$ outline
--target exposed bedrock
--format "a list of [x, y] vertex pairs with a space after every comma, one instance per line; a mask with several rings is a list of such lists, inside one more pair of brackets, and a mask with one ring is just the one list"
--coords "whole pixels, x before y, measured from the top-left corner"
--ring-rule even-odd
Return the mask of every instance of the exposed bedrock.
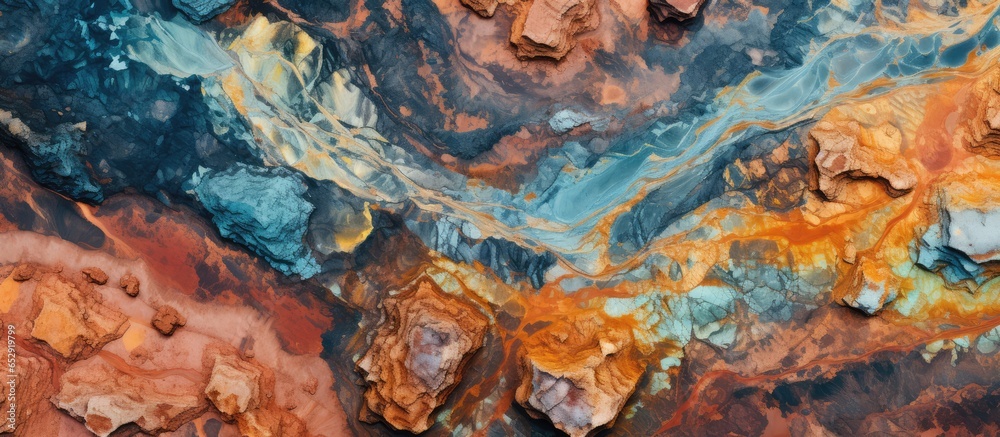
[[458, 298], [446, 294], [429, 279], [423, 279], [407, 292], [383, 300], [384, 315], [370, 348], [358, 362], [356, 366], [368, 384], [360, 416], [361, 420], [372, 423], [382, 418], [391, 428], [419, 433], [432, 426], [431, 413], [443, 404], [460, 379], [470, 358], [482, 346], [489, 321], [477, 307]]
[[160, 378], [149, 378], [124, 372], [101, 357], [95, 357], [71, 366], [60, 378], [60, 390], [52, 400], [57, 407], [82, 420], [88, 429], [100, 436], [107, 436], [124, 425], [133, 423], [144, 432], [156, 435], [163, 432], [175, 430], [181, 425], [198, 417], [207, 410], [208, 405], [201, 394], [202, 383], [199, 378], [192, 380], [183, 376], [167, 375]]
[[857, 261], [845, 294], [841, 301], [845, 305], [853, 308], [869, 316], [878, 314], [896, 299], [899, 293], [900, 286], [899, 279], [895, 276], [890, 267], [881, 263], [877, 260], [869, 259], [863, 257]]
[[304, 241], [310, 215], [315, 207], [303, 198], [307, 188], [303, 179], [300, 175], [283, 168], [260, 168], [238, 163], [227, 170], [196, 175], [193, 181], [195, 194], [209, 212], [223, 237], [233, 240], [246, 246], [266, 259], [272, 266], [288, 275], [297, 274], [307, 279], [319, 272], [319, 266]]
[[917, 184], [917, 177], [913, 169], [901, 155], [902, 135], [898, 128], [888, 123], [866, 126], [858, 121], [831, 116], [821, 121], [809, 133], [819, 146], [815, 161], [818, 172], [818, 181], [819, 189], [827, 199], [836, 200], [842, 195], [847, 184], [854, 179], [874, 179], [884, 182], [887, 192], [893, 196], [899, 196], [911, 190]]
[[243, 435], [258, 436], [307, 435], [306, 427], [302, 420], [278, 405], [272, 395], [275, 390], [275, 376], [272, 370], [251, 359], [245, 359], [231, 353], [221, 352], [213, 357], [205, 357], [212, 364], [208, 382], [204, 389], [204, 394], [208, 399], [220, 412], [227, 421], [235, 421]]
[[30, 336], [47, 344], [66, 359], [77, 360], [91, 355], [102, 348], [109, 342], [122, 336], [128, 326], [127, 318], [116, 309], [105, 304], [100, 294], [88, 288], [78, 288], [75, 284], [56, 274], [47, 274], [41, 278], [35, 289], [33, 296], [33, 325]]
[[559, 429], [574, 437], [585, 437], [595, 431], [612, 425], [626, 401], [633, 392], [642, 373], [642, 367], [638, 360], [631, 331], [627, 328], [609, 324], [596, 317], [584, 317], [570, 322], [557, 322], [526, 340], [521, 351], [521, 382], [516, 392], [516, 399], [534, 418], [546, 417]]
[[994, 158], [1000, 158], [1000, 69], [993, 69], [990, 73], [975, 83], [972, 92], [976, 100], [971, 109], [973, 113], [966, 126], [960, 128], [964, 147], [970, 151]]
[[1000, 273], [1000, 221], [1000, 186], [992, 176], [1000, 172], [1000, 164], [982, 157], [975, 157], [966, 162], [963, 168], [952, 174], [947, 175], [935, 188], [928, 202], [936, 207], [937, 221], [931, 224], [919, 239], [912, 254], [918, 266], [940, 273], [947, 284], [975, 291], [987, 281]]
[[697, 14], [706, 0], [649, 0], [649, 10], [651, 14], [657, 21], [662, 22], [672, 19], [683, 21], [694, 18]]
[[237, 1], [235, 0], [172, 0], [173, 5], [184, 13], [190, 19], [194, 22], [199, 23], [209, 20], [227, 10]]
[[517, 56], [521, 58], [533, 58], [546, 57], [558, 60], [563, 58], [575, 44], [574, 36], [579, 33], [597, 28], [599, 17], [595, 0], [534, 0], [529, 3], [519, 3], [516, 7], [517, 15], [512, 26], [510, 40], [517, 48]]

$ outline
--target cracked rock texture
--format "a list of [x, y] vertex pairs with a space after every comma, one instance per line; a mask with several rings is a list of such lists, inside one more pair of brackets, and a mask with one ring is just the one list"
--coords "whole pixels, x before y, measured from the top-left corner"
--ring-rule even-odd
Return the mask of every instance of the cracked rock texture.
[[697, 16], [698, 12], [706, 0], [649, 0], [649, 8], [650, 12], [658, 21], [663, 22], [669, 19], [675, 19], [681, 21], [689, 20]]
[[360, 419], [367, 422], [383, 420], [393, 428], [419, 433], [428, 429], [432, 424], [431, 413], [444, 403], [461, 378], [469, 359], [482, 346], [489, 320], [474, 306], [458, 298], [446, 294], [429, 279], [423, 279], [408, 291], [383, 300], [384, 315], [370, 347], [356, 365], [367, 383]]
[[855, 120], [845, 120], [832, 116], [818, 123], [810, 132], [810, 136], [815, 140], [819, 148], [815, 160], [818, 171], [819, 190], [830, 200], [837, 200], [842, 194], [846, 185], [854, 179], [867, 178], [883, 181], [887, 191], [891, 196], [898, 196], [913, 189], [917, 182], [917, 178], [912, 167], [901, 156], [902, 137], [900, 131], [890, 123], [886, 122], [871, 126], [865, 126]]
[[572, 322], [554, 324], [530, 337], [523, 346], [521, 358], [521, 382], [516, 392], [516, 400], [534, 417], [546, 417], [557, 428], [574, 437], [582, 437], [613, 424], [624, 404], [635, 389], [644, 367], [637, 361], [637, 353], [631, 331], [627, 328], [609, 324], [594, 316], [580, 318]]
[[101, 296], [88, 287], [80, 288], [75, 284], [56, 274], [47, 274], [40, 279], [33, 296], [34, 303], [32, 337], [44, 342], [66, 359], [75, 360], [88, 356], [99, 350], [107, 343], [121, 336], [128, 327], [127, 318], [115, 308], [105, 304]]
[[179, 9], [189, 18], [196, 23], [200, 23], [208, 20], [224, 12], [237, 2], [234, 0], [172, 0], [173, 5]]
[[253, 167], [239, 163], [224, 171], [208, 173], [196, 178], [195, 192], [203, 204], [212, 214], [212, 220], [218, 227], [222, 236], [245, 245], [268, 260], [272, 266], [286, 274], [298, 274], [305, 278], [311, 277], [320, 270], [304, 241], [310, 215], [315, 207], [303, 198], [307, 189], [302, 177], [285, 169]]

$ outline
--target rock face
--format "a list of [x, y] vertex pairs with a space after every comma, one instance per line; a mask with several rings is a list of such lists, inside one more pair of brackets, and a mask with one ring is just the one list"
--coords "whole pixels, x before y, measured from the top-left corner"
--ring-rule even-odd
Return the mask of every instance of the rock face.
[[132, 297], [136, 297], [139, 293], [140, 288], [140, 281], [136, 277], [129, 273], [122, 276], [119, 281], [119, 287], [127, 294]]
[[596, 0], [534, 0], [519, 13], [512, 26], [510, 40], [517, 48], [517, 56], [523, 58], [531, 58], [546, 57], [559, 60], [564, 57], [575, 44], [573, 38], [576, 34], [597, 28], [599, 17], [596, 10]]
[[612, 425], [624, 404], [634, 390], [642, 372], [631, 331], [625, 327], [611, 326], [595, 316], [579, 318], [571, 322], [554, 323], [525, 341], [521, 354], [521, 382], [516, 392], [516, 400], [534, 417], [546, 417], [559, 429], [574, 437], [583, 437], [598, 429]]
[[697, 15], [705, 0], [649, 0], [649, 8], [651, 15], [661, 23], [670, 19], [675, 19], [681, 21], [692, 19]]
[[273, 371], [252, 360], [244, 359], [230, 353], [218, 353], [212, 360], [210, 375], [204, 394], [219, 411], [227, 421], [235, 421], [242, 435], [259, 436], [306, 435], [305, 426], [301, 420], [276, 404], [272, 395], [275, 383]]
[[212, 215], [213, 222], [217, 225], [223, 237], [239, 242], [265, 258], [272, 266], [286, 274], [298, 274], [307, 279], [319, 272], [319, 267], [303, 240], [314, 207], [302, 197], [307, 190], [302, 177], [285, 169], [268, 169], [238, 164], [224, 171], [207, 173], [196, 179], [195, 193]]
[[107, 274], [101, 269], [96, 267], [89, 267], [82, 270], [83, 273], [89, 282], [99, 285], [103, 285], [106, 284], [109, 278]]
[[493, 16], [497, 7], [499, 4], [498, 0], [461, 0], [462, 4], [477, 12], [480, 16], [488, 18]]
[[917, 184], [917, 177], [913, 170], [901, 155], [902, 135], [897, 128], [887, 123], [868, 128], [853, 120], [823, 120], [810, 131], [810, 135], [817, 143], [819, 148], [815, 161], [819, 173], [818, 178], [819, 189], [829, 200], [838, 199], [850, 179], [867, 178], [884, 181], [888, 193], [893, 196], [899, 196], [911, 190]]
[[107, 436], [125, 424], [133, 423], [145, 432], [156, 435], [163, 432], [175, 430], [182, 424], [200, 416], [209, 407], [200, 395], [201, 381], [191, 381], [182, 377], [170, 376], [159, 378], [147, 378], [126, 373], [109, 364], [100, 356], [73, 365], [60, 377], [60, 389], [52, 401], [59, 408], [84, 421], [88, 429], [100, 436]]
[[46, 343], [62, 356], [71, 360], [78, 360], [99, 350], [107, 343], [122, 336], [127, 328], [127, 318], [115, 309], [105, 305], [99, 295], [91, 290], [81, 290], [71, 282], [55, 274], [49, 274], [42, 278], [36, 288], [33, 297], [34, 326], [31, 332], [32, 337]]
[[974, 86], [973, 94], [978, 97], [975, 107], [975, 114], [967, 125], [963, 127], [962, 137], [965, 148], [972, 152], [995, 158], [1000, 158], [1000, 70], [993, 69], [986, 77], [979, 80]]
[[937, 222], [931, 224], [920, 238], [913, 257], [918, 266], [939, 273], [949, 285], [962, 287], [974, 292], [988, 280], [1000, 274], [1000, 233], [1000, 196], [995, 195], [1000, 191], [1000, 183], [993, 182], [989, 176], [1000, 170], [1000, 164], [978, 156], [972, 160], [971, 168], [962, 169], [955, 175], [949, 175], [937, 187], [930, 200], [937, 208]]
[[153, 327], [162, 334], [167, 336], [172, 335], [177, 328], [186, 324], [186, 319], [173, 307], [165, 304], [158, 309], [151, 322]]
[[856, 309], [869, 316], [873, 316], [880, 312], [897, 298], [899, 290], [899, 280], [886, 268], [882, 269], [878, 268], [875, 262], [866, 258], [863, 258], [857, 261], [848, 292], [842, 299], [843, 304]]
[[411, 290], [383, 301], [384, 316], [370, 348], [356, 365], [369, 386], [365, 394], [360, 419], [367, 422], [375, 422], [380, 418], [394, 428], [419, 433], [429, 428], [432, 423], [430, 416], [435, 409], [444, 403], [448, 395], [458, 383], [469, 359], [482, 345], [487, 327], [488, 320], [475, 306], [443, 293], [431, 280], [423, 279]]
[[206, 21], [227, 10], [237, 1], [233, 0], [172, 0], [173, 5], [180, 10], [189, 18], [196, 23], [200, 23]]

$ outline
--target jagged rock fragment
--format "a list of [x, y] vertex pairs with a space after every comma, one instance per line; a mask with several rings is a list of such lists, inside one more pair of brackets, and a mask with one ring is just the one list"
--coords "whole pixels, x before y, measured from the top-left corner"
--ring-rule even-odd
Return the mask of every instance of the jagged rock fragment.
[[902, 133], [888, 122], [869, 128], [854, 120], [834, 119], [820, 121], [810, 132], [811, 137], [817, 142], [819, 149], [815, 161], [819, 173], [818, 178], [819, 190], [830, 200], [838, 199], [851, 179], [866, 178], [877, 179], [884, 182], [888, 193], [893, 196], [899, 196], [911, 190], [917, 183], [916, 174], [901, 153]]
[[315, 207], [302, 197], [307, 192], [302, 176], [282, 168], [258, 168], [238, 163], [226, 170], [218, 172], [209, 172], [196, 176], [194, 190], [201, 202], [212, 214], [212, 219], [219, 229], [222, 236], [243, 244], [269, 261], [272, 266], [286, 274], [298, 274], [307, 279], [319, 272], [319, 267], [304, 241], [310, 215]]
[[33, 265], [29, 264], [20, 264], [14, 268], [11, 274], [11, 278], [15, 281], [20, 282], [28, 281], [34, 277], [36, 269]]
[[136, 297], [139, 293], [140, 281], [133, 274], [127, 273], [120, 278], [119, 283], [119, 287], [127, 294], [132, 297]]
[[122, 336], [127, 328], [127, 318], [116, 309], [104, 304], [100, 295], [90, 290], [80, 290], [72, 283], [53, 273], [42, 278], [36, 288], [33, 297], [33, 306], [34, 322], [31, 334], [35, 339], [43, 341], [64, 357], [74, 361], [98, 351], [107, 343]]
[[494, 14], [496, 9], [499, 4], [499, 0], [461, 0], [462, 4], [473, 10], [483, 17], [492, 17]]
[[257, 436], [306, 435], [305, 425], [299, 418], [277, 405], [272, 395], [275, 383], [273, 372], [255, 361], [242, 358], [231, 353], [222, 352], [212, 357], [210, 376], [204, 391], [205, 396], [219, 411], [227, 421], [235, 421], [242, 435]]
[[654, 18], [660, 23], [672, 18], [681, 21], [692, 19], [697, 15], [705, 0], [649, 0], [649, 9]]
[[172, 0], [173, 5], [180, 10], [189, 18], [196, 23], [200, 23], [208, 20], [228, 10], [237, 1], [233, 0]]
[[521, 8], [512, 26], [510, 40], [517, 48], [517, 56], [521, 58], [531, 58], [546, 57], [558, 60], [563, 58], [575, 44], [573, 37], [579, 33], [596, 28], [599, 22], [596, 4], [596, 0], [534, 0]]
[[368, 384], [360, 417], [365, 422], [375, 422], [380, 418], [394, 428], [419, 433], [429, 428], [432, 423], [431, 413], [444, 402], [459, 381], [466, 365], [474, 352], [482, 346], [487, 327], [488, 320], [476, 307], [442, 291], [430, 280], [425, 279], [405, 293], [385, 299], [383, 303], [385, 314], [369, 349], [356, 365]]
[[151, 322], [153, 327], [162, 334], [167, 336], [172, 335], [177, 328], [186, 324], [186, 319], [174, 307], [167, 305], [163, 305], [156, 312]]
[[96, 267], [90, 267], [82, 269], [82, 271], [88, 281], [95, 284], [100, 285], [106, 284], [109, 278], [107, 274], [101, 269]]
[[599, 429], [612, 425], [626, 401], [633, 392], [642, 373], [642, 367], [638, 360], [631, 331], [628, 327], [614, 325], [595, 316], [579, 318], [571, 322], [558, 322], [535, 334], [524, 343], [521, 353], [521, 382], [516, 392], [516, 400], [534, 417], [546, 417], [559, 429], [574, 437], [586, 436]]
[[848, 292], [842, 299], [843, 304], [856, 309], [869, 316], [876, 315], [897, 298], [899, 290], [899, 281], [887, 266], [880, 268], [874, 261], [862, 257], [857, 263], [848, 288]]
[[151, 378], [124, 372], [109, 364], [102, 358], [96, 357], [73, 365], [60, 378], [60, 389], [52, 400], [53, 404], [75, 417], [82, 419], [89, 430], [102, 437], [107, 436], [125, 424], [134, 423], [144, 432], [155, 435], [177, 429], [181, 425], [198, 417], [208, 408], [201, 395], [202, 381], [195, 382], [179, 376]]

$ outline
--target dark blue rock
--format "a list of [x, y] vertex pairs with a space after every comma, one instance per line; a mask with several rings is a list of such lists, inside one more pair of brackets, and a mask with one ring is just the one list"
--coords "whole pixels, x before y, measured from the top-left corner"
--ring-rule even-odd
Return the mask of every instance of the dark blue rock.
[[265, 258], [272, 266], [288, 275], [295, 274], [308, 278], [320, 272], [320, 268], [304, 241], [310, 215], [315, 207], [303, 198], [307, 188], [301, 176], [286, 169], [253, 167], [238, 163], [227, 170], [194, 176], [195, 193], [212, 217], [222, 236], [244, 245]]
[[198, 23], [204, 22], [229, 9], [235, 2], [235, 0], [172, 0], [173, 5], [180, 10], [192, 21]]

